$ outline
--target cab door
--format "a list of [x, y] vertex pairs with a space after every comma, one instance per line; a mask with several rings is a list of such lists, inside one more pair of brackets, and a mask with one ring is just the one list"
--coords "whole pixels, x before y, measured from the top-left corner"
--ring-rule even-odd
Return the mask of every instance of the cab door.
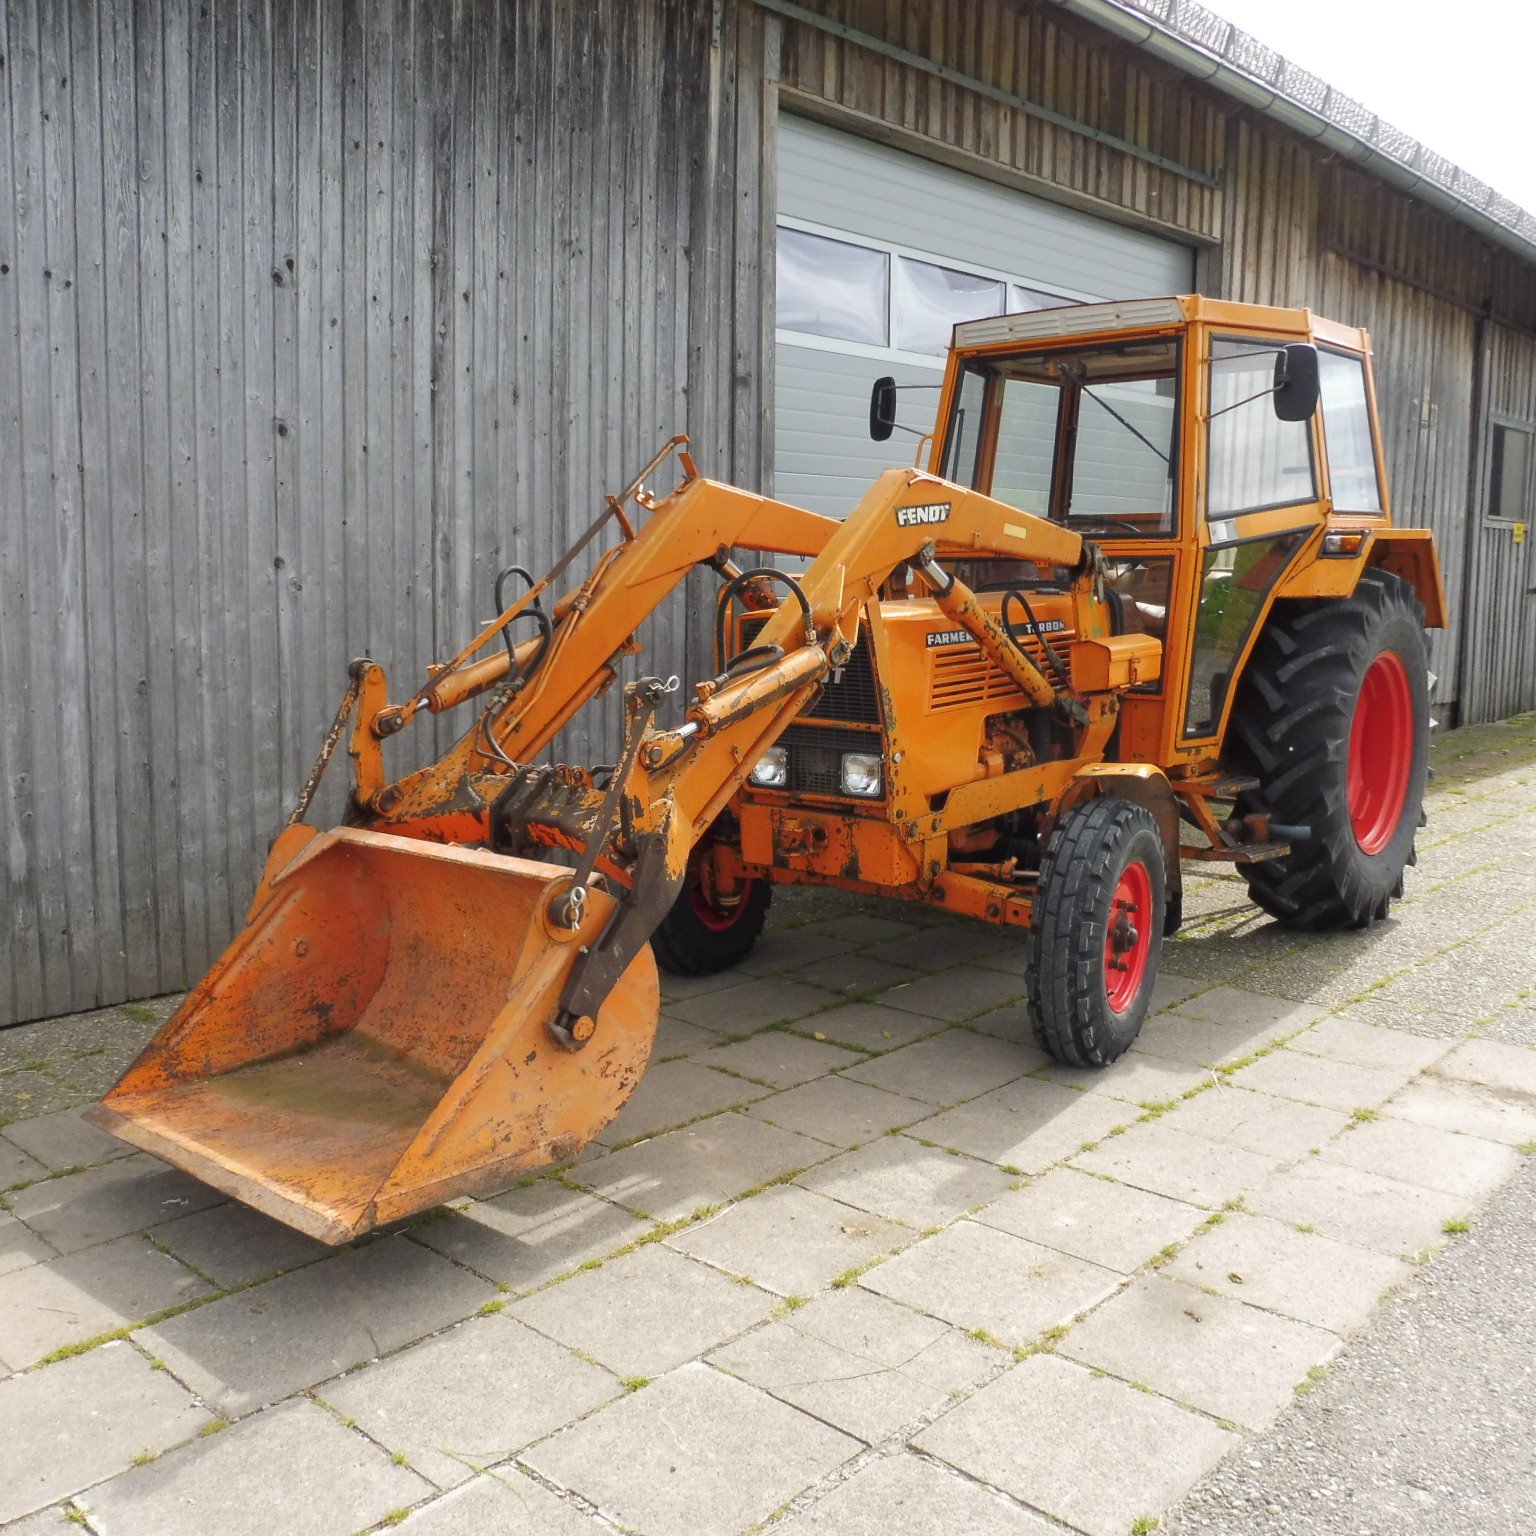
[[1227, 335], [1211, 336], [1203, 417], [1204, 459], [1196, 542], [1200, 565], [1180, 738], [1184, 748], [1220, 740], [1232, 703], [1233, 685], [1273, 592], [1322, 517], [1316, 421], [1281, 421], [1274, 409], [1275, 359], [1283, 341]]

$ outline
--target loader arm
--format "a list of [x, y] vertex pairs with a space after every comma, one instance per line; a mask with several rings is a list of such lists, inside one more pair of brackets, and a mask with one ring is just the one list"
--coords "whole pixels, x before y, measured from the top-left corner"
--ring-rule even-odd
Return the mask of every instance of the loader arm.
[[[305, 792], [307, 799], [352, 707], [355, 790], [347, 825], [322, 833], [295, 818], [274, 844], [245, 927], [90, 1117], [93, 1122], [303, 1231], [336, 1243], [465, 1193], [482, 1192], [574, 1155], [617, 1113], [646, 1066], [659, 1015], [659, 985], [648, 941], [682, 885], [691, 853], [758, 759], [853, 648], [864, 607], [902, 565], [921, 572], [941, 605], [1047, 692], [1023, 653], [944, 567], [958, 556], [999, 554], [1070, 567], [1085, 616], [1098, 570], [1075, 535], [909, 469], [884, 474], [844, 524], [691, 475], [667, 498], [636, 498], [650, 516], [636, 532], [612, 502], [625, 539], [553, 605], [547, 638], [474, 660], [511, 615], [504, 613], [402, 705], [389, 705], [381, 667], [361, 662]], [[626, 739], [619, 764], [609, 773], [532, 761], [576, 710], [612, 681], [641, 621], [702, 561], [767, 618], [750, 651], [697, 685], [680, 722], [667, 683], [646, 677], [625, 686]], [[439, 762], [390, 784], [383, 770], [383, 740], [419, 715], [490, 694], [488, 707]], [[781, 602], [725, 557], [734, 544], [812, 559]]]

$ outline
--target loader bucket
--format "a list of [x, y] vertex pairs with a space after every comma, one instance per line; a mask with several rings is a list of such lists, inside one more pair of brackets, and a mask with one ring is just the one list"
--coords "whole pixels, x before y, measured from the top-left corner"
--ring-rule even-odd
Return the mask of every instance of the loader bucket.
[[648, 947], [641, 950], [599, 1013], [594, 1037], [580, 1052], [565, 1051], [546, 1030], [580, 947], [594, 942], [614, 899], [592, 889], [579, 933], [568, 935], [546, 920], [550, 899], [572, 876], [558, 866], [361, 830], [341, 829], [276, 846], [245, 928], [89, 1118], [93, 1123], [303, 1232], [334, 1244], [463, 1194], [502, 1187], [523, 1173], [572, 1156], [615, 1115], [645, 1068], [658, 1017], [658, 976]]

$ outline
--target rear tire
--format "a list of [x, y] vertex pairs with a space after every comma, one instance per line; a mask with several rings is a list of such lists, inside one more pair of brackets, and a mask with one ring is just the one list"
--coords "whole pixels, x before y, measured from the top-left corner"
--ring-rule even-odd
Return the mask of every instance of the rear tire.
[[1033, 912], [1034, 984], [1029, 1003], [1036, 1039], [1055, 1060], [1073, 1066], [1106, 1065], [1123, 1055], [1140, 1031], [1150, 1004], [1162, 948], [1166, 915], [1166, 876], [1162, 837], [1150, 812], [1116, 796], [1104, 795], [1070, 809], [1056, 828], [1042, 862]]
[[691, 864], [682, 890], [650, 939], [658, 963], [672, 975], [708, 975], [736, 966], [750, 953], [762, 931], [772, 895], [772, 886], [765, 880], [745, 880], [738, 895], [730, 902], [718, 901], [706, 890], [701, 875], [701, 860], [696, 858]]
[[1392, 898], [1402, 893], [1403, 870], [1412, 859], [1427, 772], [1429, 728], [1427, 661], [1422, 608], [1408, 583], [1387, 572], [1367, 569], [1350, 599], [1291, 604], [1273, 614], [1251, 657], [1233, 714], [1228, 743], [1228, 764], [1259, 779], [1262, 787], [1239, 801], [1238, 814], [1261, 812], [1284, 824], [1307, 825], [1313, 834], [1283, 859], [1242, 867], [1252, 898], [1264, 911], [1289, 926], [1313, 932], [1364, 927], [1387, 916]]

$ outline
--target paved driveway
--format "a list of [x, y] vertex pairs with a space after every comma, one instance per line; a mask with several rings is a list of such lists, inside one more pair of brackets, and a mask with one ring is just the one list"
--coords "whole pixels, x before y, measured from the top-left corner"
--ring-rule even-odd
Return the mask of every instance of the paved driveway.
[[1536, 718], [1443, 741], [1419, 865], [1392, 921], [1367, 933], [1308, 938], [1260, 919], [1232, 877], [1202, 878], [1186, 897], [1189, 925], [1167, 953], [1157, 1013], [1128, 1057], [1105, 1073], [1055, 1068], [1028, 1044], [1021, 940], [865, 902], [792, 892], [742, 972], [669, 987], [653, 1067], [620, 1117], [582, 1159], [542, 1179], [331, 1252], [88, 1129], [72, 1111], [105, 1089], [169, 1005], [114, 1009], [0, 1033], [0, 1526], [20, 1532], [202, 1533], [501, 1532], [710, 1536], [770, 1526], [777, 1536], [1141, 1531], [1322, 1374], [1345, 1338], [1536, 1151], [1536, 985], [1528, 936], [1536, 901]]

